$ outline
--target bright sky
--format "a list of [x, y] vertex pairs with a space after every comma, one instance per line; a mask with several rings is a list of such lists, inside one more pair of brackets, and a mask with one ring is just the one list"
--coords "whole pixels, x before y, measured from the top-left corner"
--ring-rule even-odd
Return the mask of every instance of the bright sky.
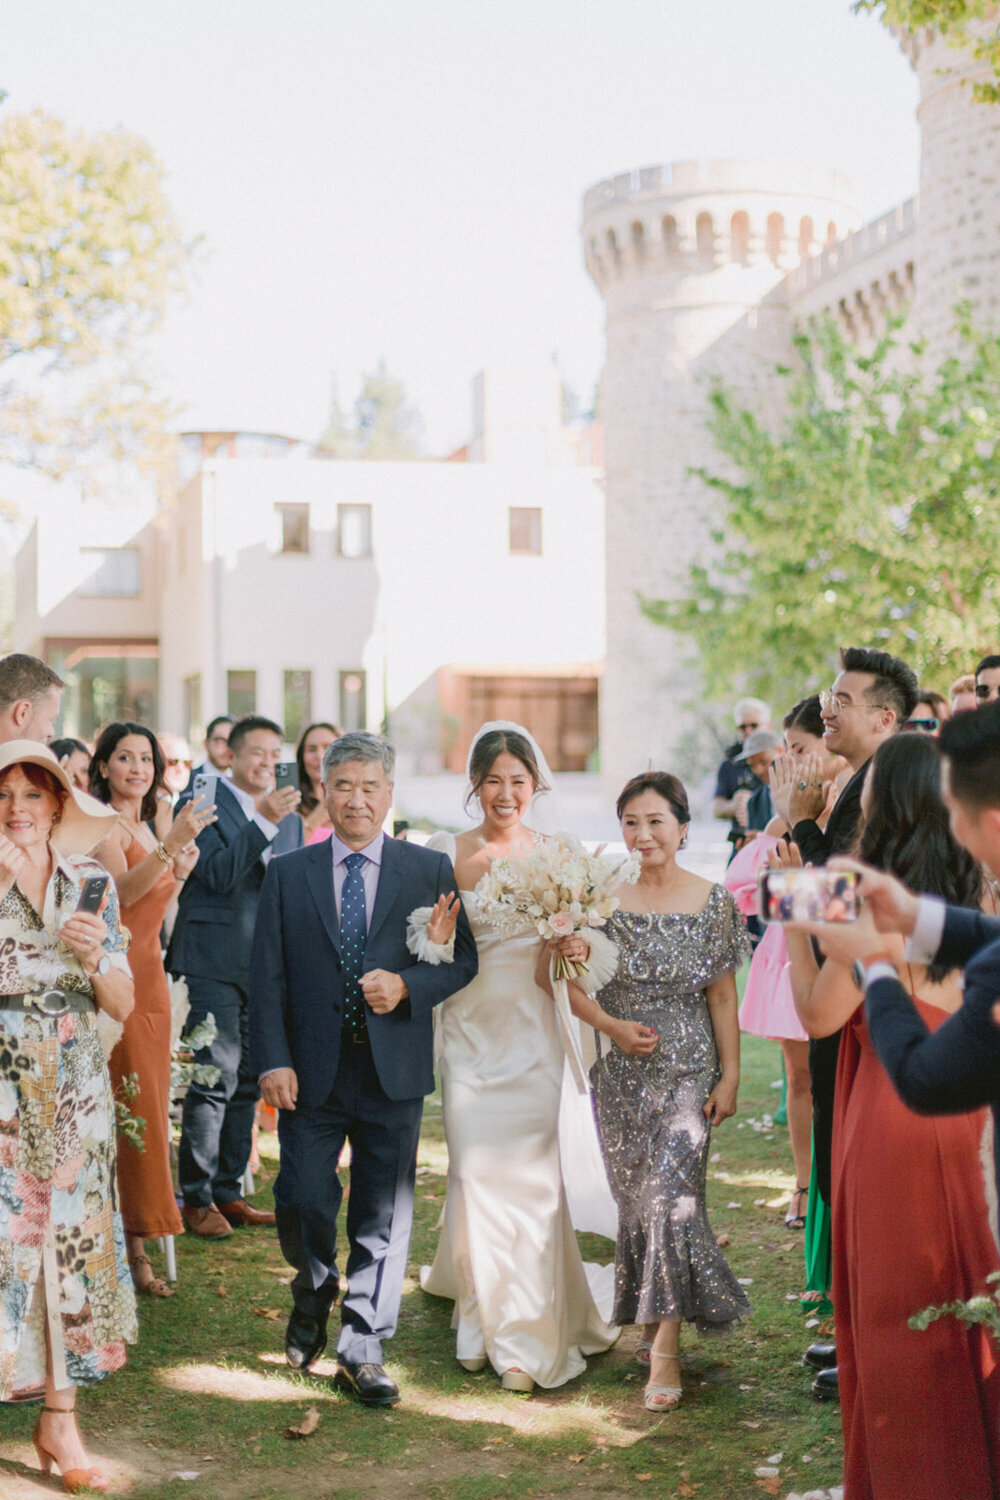
[[485, 365], [556, 353], [569, 382], [588, 399], [602, 363], [602, 304], [582, 266], [579, 226], [581, 194], [599, 178], [645, 164], [717, 157], [802, 162], [845, 172], [866, 220], [916, 191], [918, 164], [915, 79], [893, 39], [870, 17], [853, 17], [848, 0], [444, 0], [170, 0], [158, 5], [121, 0], [3, 0], [0, 80], [10, 111], [41, 107], [84, 129], [122, 125], [150, 140], [166, 167], [168, 190], [187, 236], [204, 235], [209, 256], [193, 274], [189, 304], [172, 312], [156, 352], [166, 390], [184, 409], [181, 426], [278, 431], [315, 438], [324, 425], [334, 375], [345, 407], [353, 402], [362, 374], [384, 356], [425, 418], [428, 450], [443, 453], [469, 436], [471, 375]]

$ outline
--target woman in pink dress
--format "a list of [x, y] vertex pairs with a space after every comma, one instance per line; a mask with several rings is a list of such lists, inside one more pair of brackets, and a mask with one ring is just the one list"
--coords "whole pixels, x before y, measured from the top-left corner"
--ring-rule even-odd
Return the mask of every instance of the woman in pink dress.
[[[739, 1012], [740, 1031], [778, 1041], [783, 1054], [787, 1084], [787, 1117], [796, 1183], [785, 1220], [792, 1229], [804, 1228], [809, 1191], [811, 1156], [812, 1100], [808, 1053], [808, 1037], [796, 1013], [787, 968], [788, 957], [782, 927], [771, 924], [756, 947]], [[830, 784], [829, 810], [838, 790], [837, 779], [845, 763], [825, 749], [818, 694], [798, 702], [782, 721], [788, 754], [796, 760], [815, 753], [825, 756], [824, 781]], [[783, 818], [777, 817], [735, 856], [723, 880], [744, 915], [757, 914], [757, 878], [779, 838], [789, 831]]]

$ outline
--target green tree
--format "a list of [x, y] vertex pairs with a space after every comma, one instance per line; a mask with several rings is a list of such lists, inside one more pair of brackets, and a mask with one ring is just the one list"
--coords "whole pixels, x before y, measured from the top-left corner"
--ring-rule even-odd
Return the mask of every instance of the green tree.
[[[1000, 31], [994, 23], [995, 0], [854, 0], [854, 12], [875, 12], [884, 25], [914, 31], [927, 27], [934, 28], [952, 45], [969, 51], [975, 59], [986, 65], [1000, 81]], [[972, 84], [972, 98], [978, 102], [1000, 103], [1000, 82], [983, 81]], [[984, 20], [993, 23], [985, 34], [978, 24]]]
[[797, 337], [795, 366], [780, 371], [783, 416], [769, 427], [720, 383], [710, 390], [710, 428], [730, 475], [697, 471], [722, 504], [712, 558], [692, 568], [684, 598], [641, 601], [651, 618], [687, 635], [700, 652], [705, 678], [727, 694], [737, 685], [782, 698], [827, 684], [840, 644], [871, 643], [901, 655], [932, 681], [946, 671], [956, 675], [997, 642], [1000, 599], [1000, 564], [995, 553], [1000, 521], [1000, 339], [973, 331], [967, 307], [958, 316], [959, 352], [934, 372], [922, 371], [918, 345], [900, 350], [898, 328], [890, 329], [868, 356], [848, 345], [832, 319]]
[[359, 458], [375, 460], [404, 460], [419, 457], [423, 424], [418, 412], [407, 404], [405, 391], [401, 382], [389, 372], [383, 357], [374, 371], [364, 375], [362, 389], [355, 402], [355, 421], [357, 452]]
[[0, 461], [33, 466], [57, 478], [74, 472], [85, 482], [111, 464], [149, 470], [163, 461], [167, 446], [164, 430], [167, 407], [153, 392], [142, 363], [142, 343], [161, 321], [170, 297], [181, 290], [188, 252], [162, 187], [162, 168], [147, 143], [123, 131], [91, 133], [72, 132], [59, 120], [37, 112], [6, 117], [0, 124]]

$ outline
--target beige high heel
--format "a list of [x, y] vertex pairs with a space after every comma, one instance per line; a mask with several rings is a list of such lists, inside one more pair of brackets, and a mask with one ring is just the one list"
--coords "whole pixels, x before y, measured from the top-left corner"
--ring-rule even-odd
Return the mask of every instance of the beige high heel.
[[[64, 1471], [60, 1469], [60, 1477], [63, 1488], [68, 1494], [74, 1495], [89, 1492], [106, 1493], [110, 1486], [110, 1482], [100, 1469], [75, 1468]], [[54, 1465], [59, 1468], [57, 1457], [44, 1445], [41, 1434], [41, 1415], [31, 1436], [41, 1470], [47, 1476]], [[74, 1416], [73, 1409], [42, 1407], [43, 1413]]]
[[521, 1394], [531, 1394], [535, 1386], [535, 1381], [529, 1374], [518, 1369], [510, 1369], [501, 1375], [501, 1385], [503, 1389]]
[[[662, 1412], [675, 1408], [682, 1400], [682, 1388], [680, 1384], [665, 1385], [649, 1381], [643, 1389], [644, 1406], [647, 1410], [655, 1413]], [[651, 1374], [655, 1361], [672, 1361], [678, 1366], [678, 1383], [680, 1378], [679, 1355], [668, 1355], [651, 1351], [650, 1356], [650, 1368]]]

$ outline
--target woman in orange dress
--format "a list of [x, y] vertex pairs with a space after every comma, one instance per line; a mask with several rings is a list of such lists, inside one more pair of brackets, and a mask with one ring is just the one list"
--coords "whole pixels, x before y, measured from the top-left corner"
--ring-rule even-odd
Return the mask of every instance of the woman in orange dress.
[[[869, 1041], [862, 996], [847, 968], [829, 958], [818, 971], [810, 941], [803, 933], [787, 932], [795, 1004], [809, 1034], [821, 1037], [843, 1027], [835, 1095], [832, 1220], [837, 1358], [845, 1453], [845, 1500], [941, 1500], [941, 1496], [1000, 1498], [1000, 1357], [983, 1326], [967, 1329], [955, 1318], [940, 1319], [923, 1332], [910, 1328], [909, 1319], [926, 1307], [990, 1292], [987, 1276], [1000, 1269], [1000, 1254], [992, 1234], [981, 1151], [987, 1111], [947, 1117], [917, 1116], [899, 1100]], [[939, 756], [933, 739], [906, 733], [887, 741], [876, 753], [864, 787], [858, 857], [901, 878], [910, 888], [976, 907], [983, 897], [979, 867], [951, 836], [939, 788]], [[885, 937], [885, 947], [928, 1026], [933, 1030], [962, 1004], [958, 971], [907, 963], [901, 941]]]
[[184, 805], [161, 843], [148, 825], [156, 810], [156, 791], [162, 785], [163, 757], [153, 732], [138, 723], [116, 722], [106, 727], [97, 742], [90, 769], [91, 792], [119, 812], [119, 824], [95, 853], [116, 880], [123, 924], [131, 934], [130, 960], [135, 986], [136, 1004], [111, 1055], [109, 1067], [113, 1088], [120, 1099], [122, 1081], [134, 1074], [139, 1086], [132, 1110], [145, 1121], [142, 1150], [119, 1138], [117, 1161], [121, 1206], [130, 1266], [136, 1291], [163, 1297], [172, 1294], [166, 1282], [155, 1276], [145, 1249], [144, 1239], [183, 1234], [183, 1224], [175, 1199], [169, 1152], [170, 1052], [171, 1014], [169, 987], [162, 960], [160, 934], [165, 914], [197, 860], [196, 834], [214, 817], [213, 810]]

